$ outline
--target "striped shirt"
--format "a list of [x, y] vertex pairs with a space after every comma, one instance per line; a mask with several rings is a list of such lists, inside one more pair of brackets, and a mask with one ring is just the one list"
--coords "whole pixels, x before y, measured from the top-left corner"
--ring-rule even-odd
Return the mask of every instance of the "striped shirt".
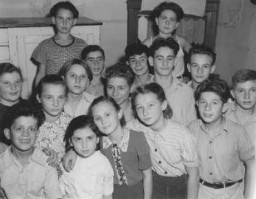
[[196, 150], [196, 141], [195, 137], [191, 134], [187, 128], [180, 124], [172, 120], [168, 120], [167, 126], [163, 130], [159, 132], [155, 132], [149, 128], [143, 125], [137, 121], [134, 120], [128, 123], [129, 127], [140, 131], [144, 132], [145, 136], [150, 147], [152, 164], [153, 164], [153, 170], [158, 174], [162, 176], [173, 177], [180, 176], [187, 173], [185, 167], [198, 167], [198, 162]]

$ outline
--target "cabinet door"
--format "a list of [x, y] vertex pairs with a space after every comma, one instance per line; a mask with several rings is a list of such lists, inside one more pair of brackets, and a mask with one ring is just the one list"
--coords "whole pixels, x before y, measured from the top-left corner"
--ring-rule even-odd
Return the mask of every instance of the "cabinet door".
[[[10, 61], [15, 65], [21, 68], [22, 73], [24, 81], [22, 91], [22, 98], [26, 99], [30, 96], [35, 75], [37, 70], [37, 66], [31, 61], [31, 56], [34, 50], [39, 43], [45, 39], [53, 36], [54, 32], [52, 27], [30, 27], [26, 28], [12, 28], [8, 29], [9, 33]], [[89, 44], [100, 44], [100, 26], [78, 26], [73, 28], [72, 33], [73, 35], [83, 39]]]

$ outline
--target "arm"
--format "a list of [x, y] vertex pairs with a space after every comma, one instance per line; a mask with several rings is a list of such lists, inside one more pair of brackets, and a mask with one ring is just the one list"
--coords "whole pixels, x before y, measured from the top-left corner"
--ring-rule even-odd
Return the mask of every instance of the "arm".
[[187, 198], [190, 199], [197, 199], [198, 193], [199, 184], [199, 180], [198, 167], [186, 167], [186, 170], [188, 174], [188, 187], [187, 185], [188, 194]]
[[56, 167], [59, 163], [59, 158], [57, 152], [56, 152], [53, 150], [49, 148], [45, 148], [42, 150], [48, 157], [47, 162], [49, 166]]
[[143, 181], [144, 195], [144, 199], [151, 199], [152, 195], [152, 188], [153, 184], [152, 175], [152, 171], [151, 166], [149, 169], [143, 170]]
[[255, 157], [253, 157], [253, 158], [246, 161], [244, 163], [246, 167], [245, 180], [244, 178], [245, 184], [244, 192], [245, 196], [245, 199], [253, 199], [254, 197], [254, 192], [256, 183], [255, 182], [256, 173], [255, 164]]
[[191, 45], [188, 40], [183, 37], [179, 36], [181, 45], [182, 45], [183, 50], [184, 50], [188, 53], [191, 47]]
[[46, 74], [46, 65], [44, 64], [39, 64], [37, 74], [36, 73], [34, 84], [35, 82], [35, 88], [37, 86], [39, 82]]
[[72, 170], [74, 167], [76, 161], [77, 155], [73, 149], [69, 150], [63, 157], [63, 160], [62, 161], [64, 169], [68, 172]]

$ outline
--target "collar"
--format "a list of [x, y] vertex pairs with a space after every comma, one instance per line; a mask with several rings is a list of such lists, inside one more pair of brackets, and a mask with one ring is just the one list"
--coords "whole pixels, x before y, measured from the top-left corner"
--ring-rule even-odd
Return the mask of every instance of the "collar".
[[[226, 133], [228, 133], [228, 125], [227, 120], [224, 116], [223, 118], [225, 121], [224, 120], [224, 125], [223, 125], [221, 130], [217, 132], [220, 132], [216, 134], [218, 134], [218, 135], [225, 132]], [[203, 132], [207, 133], [208, 135], [208, 131], [206, 129], [205, 125], [201, 119], [197, 120], [199, 121], [199, 126]]]

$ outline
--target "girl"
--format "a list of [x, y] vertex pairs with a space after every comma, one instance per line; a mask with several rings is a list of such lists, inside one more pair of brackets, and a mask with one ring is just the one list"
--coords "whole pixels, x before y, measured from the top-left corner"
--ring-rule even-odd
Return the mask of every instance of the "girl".
[[92, 79], [92, 73], [89, 67], [82, 60], [78, 59], [71, 59], [64, 64], [59, 73], [59, 75], [63, 77], [66, 83], [68, 90], [67, 99], [64, 106], [64, 112], [66, 112], [72, 118], [80, 115], [84, 115], [87, 114], [89, 106], [95, 97], [94, 95], [89, 93], [85, 91], [89, 85]]
[[21, 97], [22, 84], [23, 80], [22, 79], [22, 75], [20, 69], [16, 67], [10, 63], [1, 63], [0, 66], [0, 142], [2, 142], [8, 145], [10, 144], [8, 140], [5, 137], [3, 133], [3, 116], [8, 112], [11, 107], [21, 101], [20, 95]]
[[176, 29], [178, 28], [180, 20], [184, 17], [184, 12], [182, 8], [177, 4], [173, 2], [162, 2], [153, 10], [152, 15], [152, 20], [154, 23], [154, 28], [158, 33], [156, 36], [146, 39], [143, 43], [148, 46], [148, 47], [152, 45], [153, 41], [157, 38], [161, 37], [166, 38], [171, 37], [177, 41], [180, 47], [180, 48], [176, 57], [176, 63], [175, 67], [173, 71], [173, 76], [176, 77], [181, 77], [184, 72], [184, 55], [183, 51], [184, 49], [187, 53], [191, 47], [190, 43], [184, 38], [176, 34]]
[[[93, 116], [95, 124], [104, 135], [101, 141], [101, 146], [103, 154], [108, 158], [114, 170], [114, 186], [113, 199], [132, 199], [142, 199], [140, 198], [150, 199], [152, 191], [152, 179], [150, 153], [148, 145], [143, 134], [131, 130], [125, 127], [125, 121], [120, 108], [112, 98], [104, 97], [103, 96], [94, 100], [90, 108], [89, 113]], [[66, 157], [64, 160], [64, 164], [65, 168], [70, 169], [68, 165], [70, 157]]]
[[99, 141], [99, 137], [100, 133], [94, 122], [92, 117], [83, 115], [75, 118], [71, 121], [66, 131], [65, 135], [64, 140], [66, 144], [66, 150], [70, 150], [71, 146], [77, 155], [77, 159], [74, 168], [71, 172], [64, 172], [60, 179], [60, 186], [63, 192], [64, 198], [73, 198], [80, 199], [78, 198], [95, 199], [112, 199], [113, 185], [113, 170], [109, 162], [105, 156], [99, 151], [97, 151]]
[[66, 86], [64, 80], [60, 76], [56, 75], [47, 75], [41, 79], [38, 85], [36, 97], [39, 103], [41, 103], [45, 116], [45, 122], [40, 126], [39, 131], [38, 137], [36, 142], [36, 146], [42, 149], [47, 150], [53, 151], [57, 153], [60, 161], [65, 152], [65, 149], [63, 140], [66, 129], [71, 119], [63, 110], [64, 104], [66, 99], [67, 91]]
[[[162, 198], [177, 198], [181, 199], [185, 198], [196, 199], [198, 190], [198, 164], [196, 152], [196, 140], [184, 126], [171, 120], [172, 112], [167, 102], [163, 88], [156, 83], [152, 83], [136, 88], [132, 95], [132, 107], [135, 114], [141, 123], [134, 121], [132, 124], [134, 129], [139, 129], [144, 132], [150, 148], [153, 167], [153, 198], [157, 199]], [[187, 179], [187, 175], [188, 173], [188, 181]]]

